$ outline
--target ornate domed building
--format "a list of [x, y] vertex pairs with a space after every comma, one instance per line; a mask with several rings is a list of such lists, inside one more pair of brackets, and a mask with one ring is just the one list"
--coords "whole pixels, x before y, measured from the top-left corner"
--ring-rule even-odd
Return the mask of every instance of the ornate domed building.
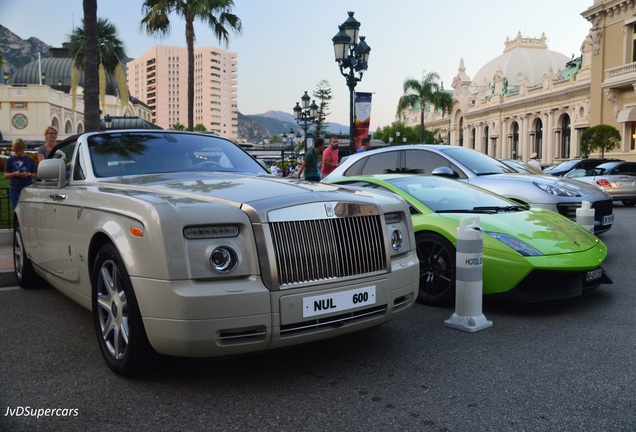
[[[3, 77], [6, 85], [0, 86], [0, 129], [3, 139], [10, 141], [19, 137], [27, 141], [44, 141], [44, 130], [51, 124], [59, 131], [59, 140], [75, 134], [84, 132], [83, 73], [78, 73], [78, 81], [75, 103], [71, 94], [71, 80], [73, 61], [69, 56], [67, 48], [50, 48], [51, 57], [33, 61], [17, 69], [13, 74]], [[116, 79], [107, 73], [106, 77], [105, 96], [100, 107], [104, 116], [108, 115], [117, 121], [112, 123], [112, 127], [132, 127], [143, 128], [154, 127], [150, 121], [152, 117], [149, 107], [133, 97], [127, 103], [120, 100]], [[135, 125], [127, 126], [132, 119], [139, 119]]]
[[[590, 75], [589, 52], [582, 52], [579, 58], [570, 58], [548, 48], [545, 34], [538, 38], [523, 37], [520, 33], [513, 39], [506, 39], [503, 53], [482, 66], [472, 80], [468, 75], [462, 59], [453, 82], [453, 106], [450, 115], [429, 109], [425, 110], [425, 124], [427, 129], [435, 131], [439, 141], [446, 144], [466, 146], [496, 157], [528, 160], [534, 152], [544, 164], [579, 156], [580, 133], [590, 125]], [[411, 126], [419, 125], [420, 117], [419, 106], [402, 113], [402, 121]]]

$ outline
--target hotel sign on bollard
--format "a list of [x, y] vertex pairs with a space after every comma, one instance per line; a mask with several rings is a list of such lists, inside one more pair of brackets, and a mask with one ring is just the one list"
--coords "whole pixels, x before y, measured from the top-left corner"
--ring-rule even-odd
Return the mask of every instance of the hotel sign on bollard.
[[480, 226], [480, 217], [467, 217], [461, 219], [457, 232], [456, 269], [456, 302], [455, 311], [449, 319], [443, 323], [447, 326], [469, 332], [475, 332], [492, 326], [492, 322], [487, 320], [482, 311], [483, 287], [483, 231]]

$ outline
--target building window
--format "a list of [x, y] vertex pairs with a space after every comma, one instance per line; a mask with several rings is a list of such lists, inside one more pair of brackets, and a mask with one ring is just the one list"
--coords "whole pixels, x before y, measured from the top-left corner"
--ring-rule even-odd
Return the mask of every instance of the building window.
[[562, 123], [561, 144], [561, 158], [570, 158], [570, 143], [571, 135], [570, 118], [568, 115], [564, 115]]
[[536, 133], [535, 134], [535, 140], [534, 147], [532, 152], [536, 152], [537, 154], [537, 158], [540, 159], [542, 158], [542, 150], [543, 132], [542, 123], [541, 119], [537, 119], [536, 125], [535, 128]]

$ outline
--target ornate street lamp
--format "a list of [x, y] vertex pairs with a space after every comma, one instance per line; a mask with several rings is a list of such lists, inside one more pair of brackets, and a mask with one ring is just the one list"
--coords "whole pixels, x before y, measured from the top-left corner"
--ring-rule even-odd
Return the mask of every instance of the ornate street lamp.
[[298, 101], [293, 109], [296, 122], [304, 130], [304, 141], [303, 145], [305, 152], [307, 149], [307, 138], [308, 128], [315, 123], [318, 111], [318, 106], [313, 100], [311, 104], [309, 104], [310, 98], [306, 90], [301, 98], [302, 108]]
[[111, 128], [112, 122], [112, 117], [108, 114], [106, 114], [105, 118], [104, 116], [104, 121], [105, 127], [107, 130]]
[[341, 74], [346, 78], [346, 82], [350, 93], [350, 119], [349, 126], [350, 144], [349, 142], [350, 154], [354, 154], [354, 134], [355, 130], [354, 117], [354, 94], [357, 83], [362, 80], [363, 73], [367, 70], [369, 54], [371, 49], [366, 42], [363, 36], [358, 37], [360, 24], [353, 16], [354, 12], [349, 11], [347, 20], [343, 24], [339, 26], [339, 31], [332, 39], [334, 49], [335, 59], [339, 66]]
[[3, 72], [3, 82], [6, 84], [8, 84], [8, 81], [10, 77], [10, 74], [7, 72]]

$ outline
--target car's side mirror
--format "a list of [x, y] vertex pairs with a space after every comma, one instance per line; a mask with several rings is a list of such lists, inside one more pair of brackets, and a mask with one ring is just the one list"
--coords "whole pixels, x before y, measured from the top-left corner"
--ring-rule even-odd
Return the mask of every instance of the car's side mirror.
[[450, 178], [455, 179], [459, 178], [459, 175], [450, 168], [448, 167], [442, 166], [434, 169], [431, 173], [432, 175], [437, 176]]
[[66, 185], [66, 165], [63, 159], [46, 159], [41, 161], [38, 165], [37, 175], [40, 180], [47, 182], [56, 182], [56, 187], [60, 188]]

